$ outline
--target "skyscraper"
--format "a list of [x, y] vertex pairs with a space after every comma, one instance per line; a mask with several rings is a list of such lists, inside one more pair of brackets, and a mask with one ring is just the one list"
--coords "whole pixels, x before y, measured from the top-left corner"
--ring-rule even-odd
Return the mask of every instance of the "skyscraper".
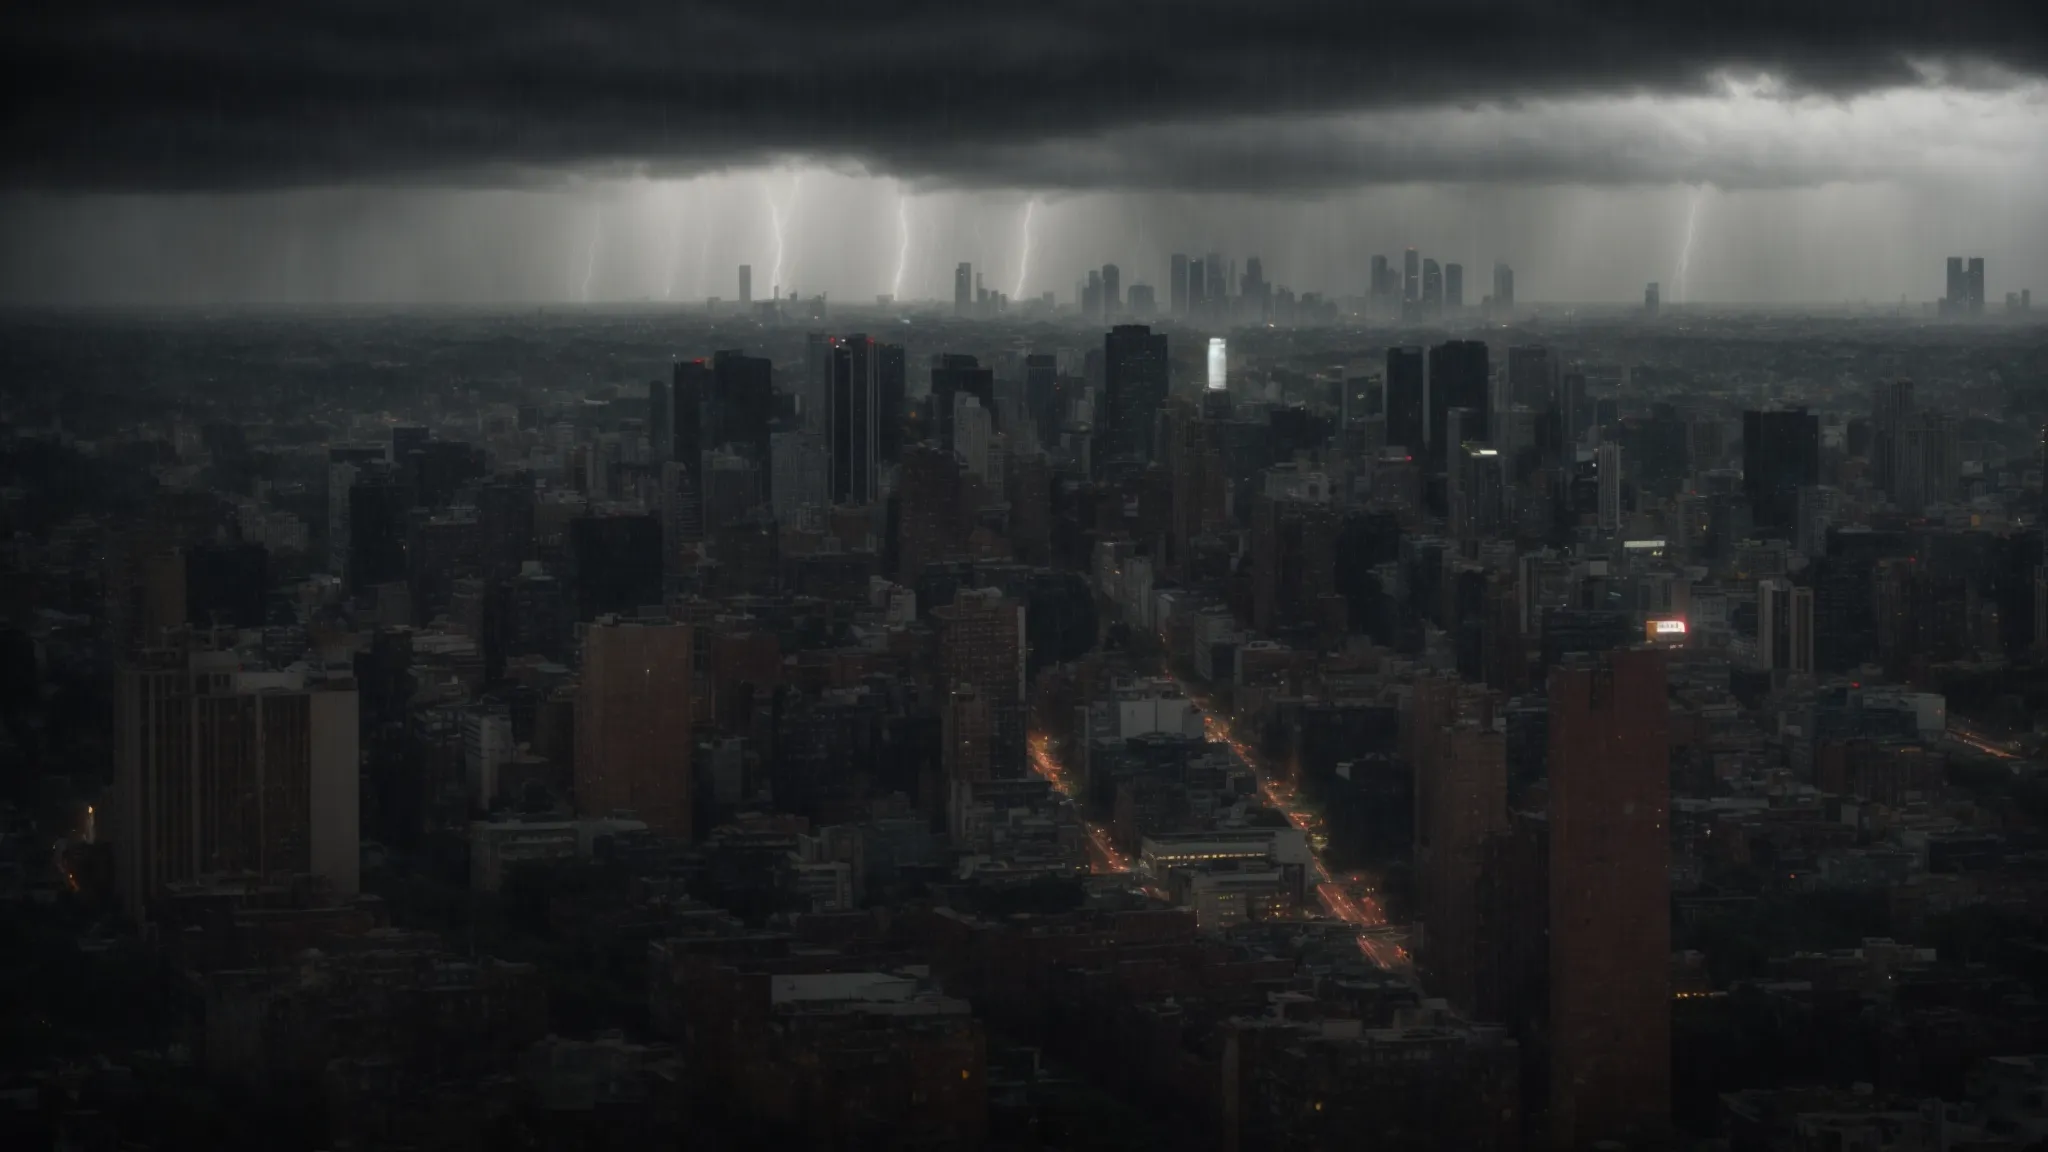
[[1420, 346], [1390, 347], [1387, 352], [1384, 394], [1387, 444], [1405, 447], [1414, 455], [1424, 454], [1427, 446], [1425, 357]]
[[1597, 521], [1599, 529], [1604, 532], [1620, 531], [1622, 521], [1621, 490], [1622, 469], [1621, 447], [1617, 442], [1600, 442], [1594, 453], [1597, 483]]
[[804, 375], [795, 391], [800, 415], [806, 429], [822, 436], [828, 432], [833, 373], [831, 349], [836, 340], [823, 333], [814, 332], [807, 335]]
[[1376, 312], [1383, 313], [1391, 310], [1389, 301], [1391, 272], [1387, 258], [1383, 255], [1376, 254], [1371, 257], [1368, 291], [1369, 307]]
[[767, 462], [769, 429], [776, 413], [771, 360], [764, 357], [751, 357], [738, 350], [721, 350], [713, 353], [710, 391], [701, 398], [704, 405], [703, 448], [732, 448], [761, 464]]
[[1066, 418], [1062, 408], [1059, 386], [1057, 356], [1045, 353], [1031, 353], [1025, 357], [1025, 407], [1035, 425], [1039, 442], [1044, 445], [1057, 445], [1061, 428]]
[[1187, 286], [1187, 298], [1189, 315], [1198, 312], [1203, 308], [1205, 301], [1205, 272], [1202, 260], [1191, 260], [1188, 265]]
[[1446, 413], [1452, 408], [1471, 408], [1478, 416], [1465, 431], [1464, 438], [1482, 442], [1491, 441], [1491, 395], [1488, 350], [1485, 342], [1454, 340], [1432, 347], [1428, 355], [1429, 459], [1433, 466], [1442, 467], [1449, 458], [1451, 447], [1446, 438]]
[[1421, 287], [1419, 255], [1415, 248], [1411, 247], [1404, 250], [1402, 293], [1403, 304], [1414, 304], [1420, 301]]
[[1759, 582], [1757, 599], [1758, 619], [1757, 663], [1764, 669], [1811, 675], [1815, 670], [1815, 593], [1813, 588], [1795, 586], [1781, 576]]
[[1441, 312], [1443, 296], [1443, 281], [1441, 267], [1435, 259], [1424, 259], [1423, 264], [1421, 305], [1424, 315], [1433, 316]]
[[752, 271], [750, 265], [743, 264], [738, 267], [738, 297], [740, 304], [743, 308], [750, 306], [752, 302]]
[[1169, 386], [1168, 338], [1142, 325], [1118, 325], [1105, 336], [1103, 417], [1098, 433], [1098, 464], [1120, 459], [1148, 463], [1155, 457], [1153, 440], [1157, 411], [1165, 403]]
[[1515, 345], [1508, 348], [1506, 398], [1509, 404], [1528, 407], [1540, 411], [1557, 402], [1557, 395], [1555, 362], [1548, 347], [1543, 345]]
[[1457, 263], [1446, 263], [1443, 269], [1444, 284], [1443, 303], [1444, 310], [1456, 312], [1464, 307], [1463, 282], [1463, 266]]
[[1670, 1115], [1670, 992], [1668, 706], [1663, 654], [1648, 649], [1614, 651], [1561, 664], [1550, 674], [1550, 1012], [1552, 1145], [1589, 1148], [1603, 1139], [1634, 1143], [1663, 1129]]
[[1644, 310], [1646, 315], [1651, 316], [1657, 315], [1660, 309], [1661, 298], [1660, 285], [1656, 282], [1649, 282], [1645, 288], [1644, 297]]
[[834, 503], [871, 504], [878, 496], [880, 377], [879, 346], [865, 336], [856, 335], [833, 346], [833, 384], [829, 444], [832, 457], [831, 488]]
[[702, 504], [704, 454], [716, 445], [707, 439], [704, 423], [705, 405], [716, 387], [711, 367], [703, 358], [677, 362], [673, 367], [669, 395], [669, 417], [671, 424], [668, 441], [675, 470], [664, 475], [663, 497], [670, 528], [669, 545], [703, 540]]
[[961, 262], [956, 266], [954, 295], [956, 315], [963, 317], [972, 313], [974, 305], [974, 278], [971, 262]]
[[801, 509], [825, 507], [830, 504], [830, 455], [822, 438], [806, 430], [772, 433], [771, 438], [771, 468], [770, 497], [773, 514], [778, 521], [789, 522], [794, 520]]
[[904, 427], [907, 416], [907, 365], [905, 347], [897, 344], [878, 344], [876, 354], [878, 358], [877, 403], [878, 458], [887, 465], [899, 462], [904, 440]]
[[1122, 313], [1123, 305], [1120, 268], [1113, 263], [1104, 265], [1101, 271], [1102, 281], [1102, 296], [1103, 318], [1105, 322], [1109, 322]]
[[157, 650], [117, 672], [114, 731], [119, 817], [119, 863], [124, 906], [138, 921], [164, 885], [212, 873], [310, 873], [323, 878], [340, 894], [359, 889], [359, 699], [353, 678], [322, 679], [302, 672], [243, 671], [235, 653]]
[[[1419, 877], [1424, 925], [1420, 958], [1430, 990], [1466, 1012], [1473, 1009], [1478, 974], [1485, 960], [1479, 928], [1479, 881], [1484, 847], [1489, 837], [1505, 829], [1507, 816], [1507, 782], [1504, 734], [1473, 719], [1455, 720], [1431, 733], [1416, 733], [1418, 775], [1427, 774], [1426, 828], [1417, 828], [1426, 863]], [[1458, 685], [1446, 678], [1431, 678], [1438, 693], [1458, 693]], [[1417, 717], [1417, 726], [1442, 717]]]
[[1963, 308], [1968, 294], [1962, 258], [1957, 256], [1951, 256], [1946, 258], [1946, 283], [1942, 306], [1944, 312], [1953, 313], [1960, 312]]
[[1451, 489], [1447, 494], [1451, 512], [1453, 536], [1459, 539], [1490, 539], [1501, 531], [1505, 507], [1503, 460], [1498, 450], [1472, 441], [1467, 441], [1457, 446], [1457, 454], [1449, 473]]
[[624, 810], [662, 836], [689, 839], [693, 834], [691, 751], [693, 641], [691, 626], [661, 621], [608, 618], [597, 621], [585, 634], [581, 678], [576, 694], [574, 791], [578, 810], [587, 816], [606, 817]]
[[1982, 314], [1985, 303], [1985, 260], [1981, 257], [1971, 257], [1968, 262], [1966, 279], [1967, 303], [1968, 311], [1973, 315]]
[[1744, 411], [1743, 480], [1755, 527], [1789, 533], [1796, 523], [1799, 488], [1819, 483], [1819, 418], [1801, 408], [1788, 411]]
[[954, 451], [961, 461], [963, 471], [985, 481], [990, 478], [992, 427], [991, 414], [973, 394], [963, 392], [955, 394], [952, 419]]
[[1189, 299], [1189, 290], [1188, 281], [1190, 264], [1186, 254], [1174, 253], [1170, 260], [1170, 271], [1169, 298], [1171, 313], [1176, 318], [1185, 317], [1188, 311]]
[[1512, 310], [1515, 305], [1514, 271], [1505, 263], [1497, 263], [1494, 267], [1494, 285], [1493, 300], [1495, 308], [1503, 311]]
[[1024, 760], [1025, 638], [1025, 606], [1005, 598], [998, 588], [960, 590], [952, 603], [932, 610], [939, 630], [939, 664], [940, 684], [971, 684], [987, 706], [993, 736], [988, 760], [991, 774], [997, 778], [1014, 778], [1022, 773]]
[[1228, 296], [1228, 270], [1219, 254], [1212, 252], [1207, 255], [1204, 265], [1205, 282], [1204, 291], [1204, 298], [1215, 306], [1221, 306]]
[[976, 356], [950, 353], [938, 356], [931, 369], [929, 393], [932, 413], [931, 436], [944, 450], [951, 451], [956, 448], [954, 429], [956, 396], [973, 395], [993, 419], [996, 409], [994, 369], [979, 366]]

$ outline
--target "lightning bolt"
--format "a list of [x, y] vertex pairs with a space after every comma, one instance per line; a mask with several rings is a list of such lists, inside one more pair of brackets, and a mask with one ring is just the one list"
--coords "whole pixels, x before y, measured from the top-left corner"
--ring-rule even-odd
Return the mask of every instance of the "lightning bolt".
[[908, 212], [908, 196], [903, 193], [899, 184], [897, 206], [897, 220], [899, 228], [899, 251], [892, 286], [891, 296], [893, 301], [900, 303], [902, 299], [902, 284], [906, 272], [911, 240]]
[[1012, 294], [1013, 298], [1021, 301], [1023, 297], [1029, 266], [1033, 237], [1032, 229], [1036, 200], [1035, 196], [1026, 202], [1022, 218], [1021, 237], [1021, 250], [1018, 276], [1015, 289]]
[[669, 212], [670, 221], [667, 281], [663, 300], [673, 300], [679, 271], [679, 263], [682, 239], [681, 202], [686, 194], [686, 188], [678, 186], [670, 197]]
[[801, 172], [796, 172], [792, 174], [786, 206], [778, 206], [771, 197], [769, 203], [772, 227], [775, 239], [775, 257], [770, 278], [771, 292], [779, 297], [786, 246], [786, 225], [788, 217], [793, 217], [801, 180]]
[[603, 234], [602, 217], [597, 217], [594, 221], [584, 276], [581, 287], [581, 298], [583, 303], [587, 304], [591, 302], [593, 281]]
[[1689, 206], [1677, 274], [1678, 301], [1685, 302], [1688, 298], [1687, 280], [1690, 256], [1695, 238], [1697, 216], [1706, 191], [1706, 185], [1701, 185], [1696, 189]]

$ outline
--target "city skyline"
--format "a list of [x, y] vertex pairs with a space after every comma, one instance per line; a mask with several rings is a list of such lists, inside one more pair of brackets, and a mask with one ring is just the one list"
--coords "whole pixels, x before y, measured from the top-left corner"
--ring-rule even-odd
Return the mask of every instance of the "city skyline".
[[[545, 4], [484, 26], [426, 14], [355, 24], [317, 8], [239, 21], [227, 11], [193, 15], [178, 36], [153, 35], [162, 17], [121, 2], [12, 32], [3, 51], [43, 80], [10, 123], [11, 162], [0, 182], [0, 301], [14, 304], [551, 303], [696, 300], [733, 294], [730, 267], [752, 264], [756, 290], [942, 300], [947, 269], [967, 259], [1016, 298], [1065, 289], [1076, 269], [1117, 263], [1130, 281], [1157, 282], [1169, 254], [1191, 248], [1265, 255], [1277, 284], [1334, 295], [1363, 292], [1365, 258], [1413, 245], [1474, 269], [1501, 260], [1529, 271], [1525, 300], [1628, 302], [1656, 280], [1666, 302], [1806, 303], [1938, 298], [1924, 266], [1952, 250], [1986, 253], [1999, 291], [2048, 281], [2048, 100], [2037, 14], [2018, 2], [1871, 11], [1825, 5], [1709, 18], [1679, 7], [1615, 12], [1498, 5], [1452, 23], [1429, 7], [1396, 6], [1355, 28], [1300, 0], [1247, 17], [1220, 1], [1156, 21], [1125, 5], [1048, 13], [909, 9], [857, 20], [833, 10], [723, 13], [702, 42], [659, 7], [557, 12]], [[853, 37], [868, 48], [861, 100], [824, 97], [804, 68]]]

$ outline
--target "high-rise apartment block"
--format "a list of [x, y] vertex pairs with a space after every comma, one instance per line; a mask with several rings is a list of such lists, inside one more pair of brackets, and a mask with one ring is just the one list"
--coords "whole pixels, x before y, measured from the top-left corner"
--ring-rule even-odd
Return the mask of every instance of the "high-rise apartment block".
[[576, 691], [574, 788], [577, 807], [584, 815], [603, 818], [626, 812], [660, 835], [688, 839], [693, 832], [692, 731], [694, 662], [692, 627], [667, 621], [603, 617], [584, 633], [582, 675]]

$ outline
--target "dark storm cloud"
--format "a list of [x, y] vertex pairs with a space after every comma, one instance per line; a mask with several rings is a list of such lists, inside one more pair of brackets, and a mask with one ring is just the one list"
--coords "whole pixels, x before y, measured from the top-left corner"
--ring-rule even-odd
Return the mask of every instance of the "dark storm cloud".
[[[11, 11], [0, 56], [5, 183], [17, 188], [199, 190], [421, 180], [512, 184], [552, 172], [632, 166], [679, 172], [794, 154], [837, 158], [940, 182], [991, 183], [990, 171], [1063, 141], [1103, 140], [1148, 125], [1172, 126], [1179, 135], [1110, 166], [1048, 155], [1044, 185], [1119, 186], [1178, 183], [1280, 187], [1331, 180], [1332, 160], [1311, 150], [1267, 149], [1252, 167], [1187, 164], [1194, 126], [1215, 119], [1631, 94], [1705, 92], [1716, 69], [1767, 72], [1794, 91], [1847, 94], [1928, 81], [1931, 63], [1947, 80], [2041, 74], [2048, 55], [2042, 0], [1942, 0], [1816, 4], [1779, 0], [1618, 0], [1501, 5], [1440, 0], [1386, 5], [1346, 0], [912, 0], [875, 4], [754, 0], [676, 3], [582, 0], [572, 3], [268, 0], [264, 3], [85, 1]], [[1487, 178], [1468, 158], [1418, 177]], [[1336, 163], [1346, 179], [1375, 179], [1374, 168]], [[1586, 164], [1585, 180], [1615, 179], [1601, 163]]]

